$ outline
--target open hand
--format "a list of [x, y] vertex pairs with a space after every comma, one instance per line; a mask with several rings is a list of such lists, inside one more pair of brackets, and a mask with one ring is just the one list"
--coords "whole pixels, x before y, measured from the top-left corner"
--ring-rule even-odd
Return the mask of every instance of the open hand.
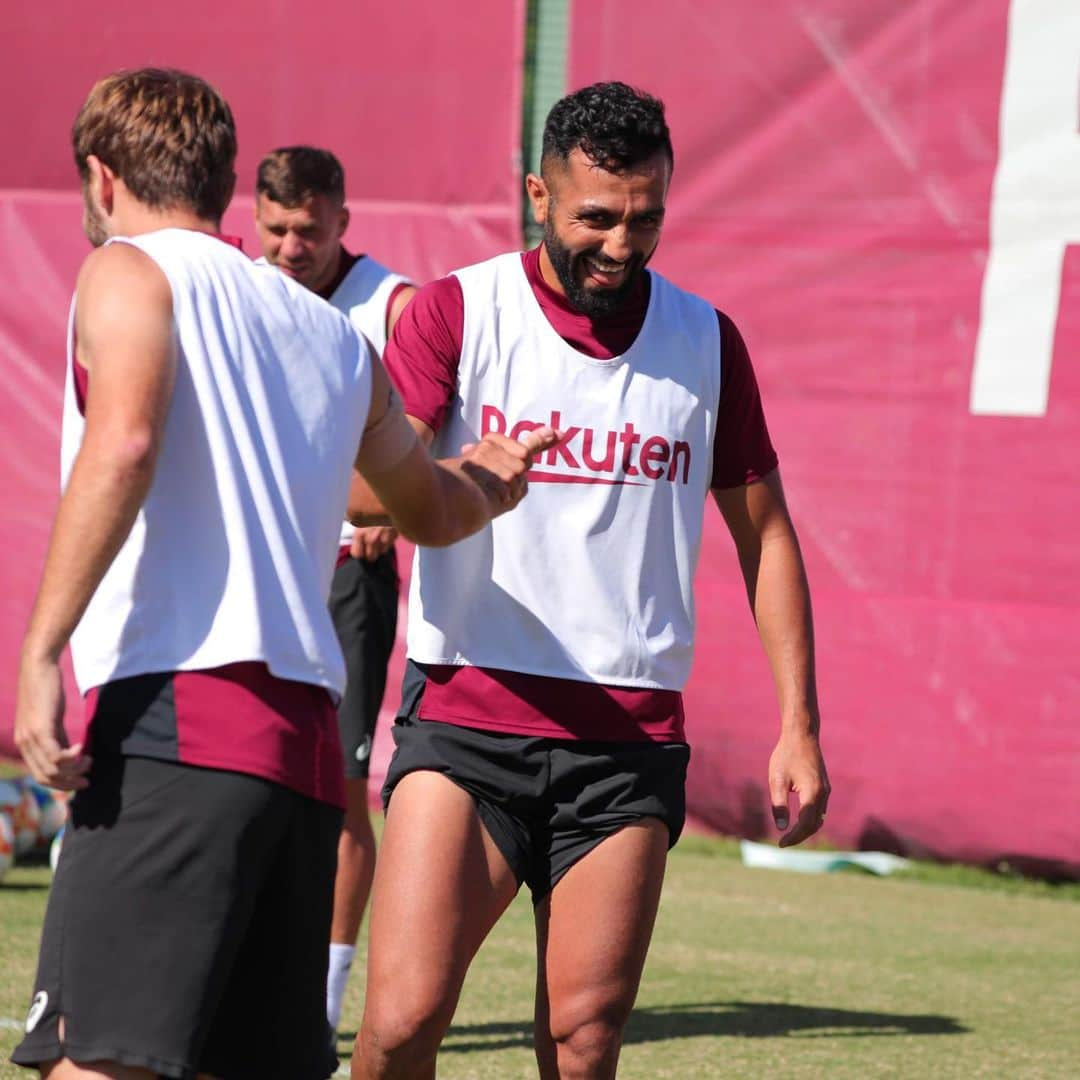
[[788, 829], [789, 821], [788, 801], [790, 793], [795, 792], [799, 805], [798, 817], [793, 827], [780, 838], [779, 846], [784, 847], [796, 845], [816, 833], [824, 821], [831, 788], [817, 737], [807, 732], [783, 733], [770, 758], [768, 775], [773, 817], [777, 828], [783, 831]]
[[63, 722], [65, 699], [61, 674], [57, 662], [47, 660], [32, 660], [24, 658], [20, 667], [15, 722], [15, 742], [34, 779], [47, 786], [70, 791], [79, 790], [88, 786], [87, 774], [92, 760], [83, 753], [82, 743], [69, 746]]

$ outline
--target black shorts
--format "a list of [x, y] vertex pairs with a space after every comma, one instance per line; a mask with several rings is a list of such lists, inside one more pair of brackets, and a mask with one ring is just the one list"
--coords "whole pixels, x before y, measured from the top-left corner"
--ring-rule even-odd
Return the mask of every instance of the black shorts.
[[[48, 901], [27, 1034], [12, 1056], [16, 1064], [31, 1065], [65, 1056], [78, 1062], [115, 1061], [186, 1080], [203, 1071], [225, 1080], [320, 1080], [332, 1074], [338, 1063], [328, 1044], [325, 999], [328, 939], [341, 811], [268, 781], [236, 773], [141, 758], [110, 756], [95, 759], [89, 788], [75, 796], [61, 856]], [[64, 1018], [65, 1042], [59, 1042], [59, 1018]]]
[[421, 770], [441, 772], [473, 797], [482, 822], [519, 881], [529, 885], [534, 904], [542, 900], [572, 866], [610, 834], [645, 817], [659, 818], [669, 829], [669, 846], [675, 845], [685, 821], [685, 780], [690, 748], [684, 743], [622, 742], [590, 742], [498, 733], [405, 716], [399, 717], [392, 732], [396, 745], [382, 794], [388, 807], [394, 787], [408, 773]]
[[345, 659], [347, 678], [346, 692], [337, 712], [347, 778], [364, 778], [368, 776], [371, 749], [377, 720], [385, 689], [388, 664], [396, 636], [399, 586], [395, 553], [392, 549], [373, 562], [349, 557], [334, 573], [329, 601], [330, 612]]

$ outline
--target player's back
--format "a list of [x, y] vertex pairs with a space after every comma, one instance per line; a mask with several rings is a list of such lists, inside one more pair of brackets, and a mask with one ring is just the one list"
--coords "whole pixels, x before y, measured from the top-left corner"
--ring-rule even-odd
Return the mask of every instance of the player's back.
[[[240, 660], [263, 660], [278, 676], [340, 688], [344, 676], [325, 605], [351, 468], [368, 410], [371, 373], [368, 344], [328, 305], [271, 268], [260, 267], [218, 238], [187, 230], [169, 229], [126, 240], [152, 257], [171, 283], [178, 356], [176, 381], [154, 481], [131, 534], [99, 588], [72, 642], [77, 674], [83, 688], [118, 677], [150, 671], [212, 668]], [[62, 455], [65, 478], [82, 436], [82, 421], [69, 384]]]

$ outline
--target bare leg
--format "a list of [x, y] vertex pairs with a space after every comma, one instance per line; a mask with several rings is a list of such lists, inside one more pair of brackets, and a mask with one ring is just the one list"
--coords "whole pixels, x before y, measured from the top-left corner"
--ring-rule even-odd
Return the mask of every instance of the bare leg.
[[[79, 1064], [65, 1058], [41, 1067], [42, 1080], [155, 1080], [159, 1075], [151, 1070], [109, 1062], [97, 1062], [89, 1064]], [[195, 1080], [216, 1080], [211, 1075], [199, 1073]]]
[[517, 880], [481, 823], [471, 797], [447, 778], [434, 772], [413, 772], [402, 779], [392, 795], [375, 875], [369, 938], [366, 1004], [352, 1063], [352, 1080], [420, 1080], [434, 1076], [437, 1051], [453, 1015], [467, 969], [480, 944], [516, 894]]
[[113, 1062], [77, 1063], [65, 1058], [54, 1062], [43, 1065], [40, 1069], [43, 1080], [156, 1080], [157, 1074], [151, 1070], [118, 1064]]
[[369, 815], [366, 778], [346, 780], [347, 805], [339, 845], [330, 941], [335, 943], [355, 945], [373, 881], [376, 851], [375, 839]]
[[666, 825], [649, 817], [610, 836], [569, 870], [536, 910], [538, 961], [535, 1039], [536, 1054], [542, 1080], [605, 1080], [615, 1075], [625, 1025], [634, 1004], [656, 916], [666, 862], [669, 834]]

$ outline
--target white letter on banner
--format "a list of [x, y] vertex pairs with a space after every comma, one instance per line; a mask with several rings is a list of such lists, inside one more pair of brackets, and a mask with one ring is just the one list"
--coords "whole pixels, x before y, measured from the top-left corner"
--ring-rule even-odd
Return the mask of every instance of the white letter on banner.
[[981, 312], [971, 389], [972, 413], [1039, 417], [1046, 413], [1065, 248], [1080, 238], [1080, 0], [1012, 0], [1000, 117], [1000, 149], [992, 196], [989, 257], [983, 282]]

